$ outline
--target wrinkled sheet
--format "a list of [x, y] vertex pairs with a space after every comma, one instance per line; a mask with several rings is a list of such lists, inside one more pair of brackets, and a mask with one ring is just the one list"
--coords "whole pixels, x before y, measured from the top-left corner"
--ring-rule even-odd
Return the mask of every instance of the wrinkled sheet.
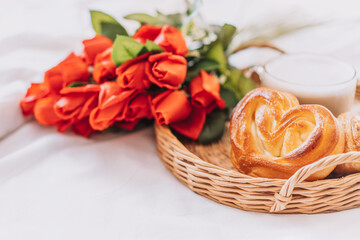
[[[81, 50], [81, 40], [93, 36], [87, 9], [101, 9], [118, 17], [133, 12], [152, 12], [157, 8], [166, 12], [184, 8], [180, 1], [147, 1], [143, 0], [123, 1], [92, 1], [88, 0], [66, 1], [25, 0], [11, 1], [1, 0], [0, 29], [0, 239], [88, 239], [225, 239], [230, 236], [239, 239], [343, 239], [356, 237], [360, 208], [331, 214], [307, 215], [276, 215], [247, 212], [216, 203], [194, 193], [179, 182], [162, 164], [157, 155], [153, 129], [149, 128], [129, 134], [122, 135], [112, 134], [96, 135], [88, 139], [77, 136], [69, 132], [61, 134], [51, 127], [44, 127], [36, 123], [32, 118], [26, 119], [22, 117], [18, 104], [31, 82], [42, 82], [43, 72], [56, 64], [70, 52]], [[289, 52], [311, 52], [328, 54], [351, 63], [360, 71], [360, 22], [351, 20], [358, 8], [356, 1], [338, 1], [327, 8], [327, 2], [313, 4], [296, 1], [295, 9], [306, 12], [316, 20], [335, 15], [339, 18], [327, 24], [301, 30], [275, 40], [277, 45]], [[203, 9], [205, 19], [214, 22], [229, 22], [239, 26], [251, 20], [264, 21], [280, 10], [284, 12], [294, 10], [294, 6], [283, 1], [222, 1], [208, 0]], [[259, 64], [276, 55], [272, 50], [247, 50], [231, 59], [232, 63], [240, 67], [252, 64]], [[122, 21], [134, 30], [137, 26], [134, 22]]]

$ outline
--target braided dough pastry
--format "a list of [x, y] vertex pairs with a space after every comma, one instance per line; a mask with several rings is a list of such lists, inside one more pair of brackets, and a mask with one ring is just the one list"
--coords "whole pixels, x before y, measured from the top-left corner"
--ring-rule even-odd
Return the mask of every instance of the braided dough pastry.
[[[319, 105], [299, 105], [298, 101], [295, 96], [289, 93], [279, 91], [265, 88], [257, 88], [246, 95], [238, 104], [234, 110], [230, 122], [231, 156], [232, 162], [235, 168], [241, 172], [251, 176], [271, 178], [288, 178], [303, 166], [314, 162], [327, 155], [342, 153], [344, 149], [344, 134], [340, 124], [328, 109]], [[335, 167], [329, 167], [313, 174], [307, 180], [323, 179], [333, 171]]]
[[[354, 113], [347, 112], [339, 115], [338, 118], [343, 127], [345, 135], [345, 147], [344, 152], [356, 151], [360, 151], [360, 117], [353, 114]], [[341, 174], [347, 174], [351, 173], [360, 172], [360, 163], [346, 163], [344, 164], [338, 165], [335, 170], [336, 173]]]

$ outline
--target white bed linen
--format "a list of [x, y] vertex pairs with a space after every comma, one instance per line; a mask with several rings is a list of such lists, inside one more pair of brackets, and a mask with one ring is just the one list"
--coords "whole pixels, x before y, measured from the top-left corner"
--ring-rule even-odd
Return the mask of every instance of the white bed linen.
[[[180, 1], [94, 1], [86, 0], [68, 1], [22, 0], [12, 1], [0, 0], [0, 190], [0, 239], [9, 240], [16, 239], [87, 239], [234, 239], [357, 239], [360, 208], [331, 214], [307, 215], [274, 215], [242, 211], [213, 202], [189, 190], [167, 171], [157, 156], [153, 130], [150, 128], [126, 135], [106, 134], [85, 139], [71, 133], [59, 134], [54, 128], [41, 126], [31, 119], [23, 119], [18, 104], [30, 83], [42, 81], [43, 72], [58, 63], [71, 51], [81, 49], [81, 39], [93, 36], [86, 9], [91, 8], [104, 10], [118, 17], [131, 12], [152, 11], [157, 8], [172, 11], [182, 7]], [[305, 30], [278, 39], [274, 42], [289, 52], [306, 51], [333, 55], [360, 68], [360, 22], [348, 21], [359, 10], [355, 1], [338, 1], [327, 8], [322, 8], [328, 1], [312, 3], [299, 1], [289, 4], [284, 1], [222, 1], [205, 1], [204, 16], [211, 21], [225, 21], [238, 25], [244, 24], [245, 20], [262, 20], [265, 13], [297, 8], [321, 19], [326, 19], [334, 11], [342, 21]], [[248, 50], [232, 59], [233, 64], [241, 66], [251, 63], [261, 63], [275, 54], [269, 50]], [[123, 21], [133, 29], [137, 24]]]

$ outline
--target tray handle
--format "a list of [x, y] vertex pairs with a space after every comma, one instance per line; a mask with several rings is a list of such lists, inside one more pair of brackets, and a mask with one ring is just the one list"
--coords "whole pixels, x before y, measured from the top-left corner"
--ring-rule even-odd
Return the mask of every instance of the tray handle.
[[351, 152], [335, 155], [328, 156], [321, 159], [311, 164], [305, 166], [301, 168], [293, 175], [288, 179], [282, 187], [279, 193], [275, 193], [274, 198], [275, 200], [273, 205], [270, 209], [270, 212], [278, 212], [285, 209], [287, 205], [292, 199], [292, 193], [294, 189], [297, 184], [302, 182], [308, 178], [312, 174], [328, 167], [345, 163], [356, 162], [360, 162], [360, 152], [353, 151]]
[[247, 42], [240, 45], [232, 51], [231, 51], [229, 55], [231, 55], [243, 50], [253, 47], [260, 48], [267, 48], [272, 49], [279, 52], [283, 54], [286, 53], [285, 51], [280, 48], [279, 48], [270, 42], [266, 41], [250, 41], [252, 42]]

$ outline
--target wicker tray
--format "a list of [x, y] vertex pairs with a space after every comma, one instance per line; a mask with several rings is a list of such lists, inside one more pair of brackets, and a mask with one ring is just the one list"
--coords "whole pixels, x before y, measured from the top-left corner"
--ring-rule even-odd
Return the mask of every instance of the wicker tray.
[[327, 157], [300, 169], [288, 180], [279, 179], [257, 178], [240, 173], [233, 169], [230, 158], [230, 141], [228, 131], [219, 142], [209, 145], [203, 145], [192, 142], [182, 143], [173, 134], [169, 128], [165, 126], [155, 125], [155, 129], [158, 153], [165, 166], [184, 184], [193, 191], [217, 202], [245, 210], [260, 212], [295, 213], [319, 213], [339, 211], [360, 206], [360, 173], [352, 174], [345, 177], [307, 182], [303, 181], [313, 173], [324, 168], [342, 163], [360, 161], [360, 152], [351, 152]]
[[[217, 202], [245, 210], [260, 212], [293, 213], [320, 213], [340, 211], [360, 206], [360, 173], [352, 174], [344, 177], [327, 179], [315, 181], [304, 181], [311, 174], [327, 167], [349, 162], [360, 162], [360, 152], [350, 152], [326, 157], [299, 169], [289, 180], [253, 177], [240, 173], [233, 168], [230, 158], [230, 140], [228, 128], [220, 141], [209, 145], [202, 145], [195, 142], [181, 141], [165, 126], [155, 125], [155, 129], [158, 153], [165, 166], [184, 184], [193, 191]], [[360, 89], [358, 85], [356, 93], [356, 102], [354, 106], [354, 111], [360, 111]]]

